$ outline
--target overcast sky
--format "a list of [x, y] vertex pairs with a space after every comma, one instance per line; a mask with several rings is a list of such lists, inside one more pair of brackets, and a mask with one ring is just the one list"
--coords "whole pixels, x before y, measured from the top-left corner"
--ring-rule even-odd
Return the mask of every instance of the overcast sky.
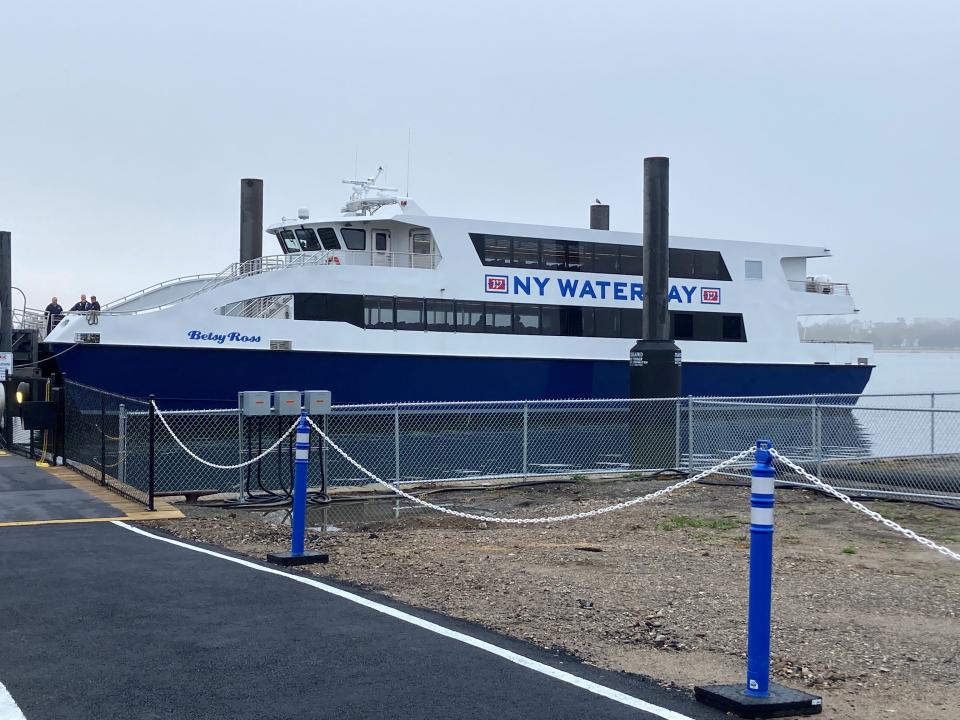
[[264, 178], [266, 223], [307, 205], [314, 216], [335, 212], [348, 195], [340, 180], [385, 165], [387, 181], [405, 188], [408, 132], [412, 134], [411, 195], [432, 214], [562, 225], [585, 225], [595, 196], [612, 205], [611, 228], [640, 231], [643, 156], [670, 156], [672, 234], [830, 246], [836, 256], [813, 269], [849, 283], [865, 319], [959, 315], [955, 277], [960, 259], [960, 2], [951, 1], [640, 2], [491, 0], [465, 2], [119, 1], [61, 2], [0, 0], [0, 227], [14, 232], [14, 281], [39, 308], [56, 292], [67, 306], [83, 291], [107, 300], [169, 277], [220, 270], [238, 256], [239, 178]]

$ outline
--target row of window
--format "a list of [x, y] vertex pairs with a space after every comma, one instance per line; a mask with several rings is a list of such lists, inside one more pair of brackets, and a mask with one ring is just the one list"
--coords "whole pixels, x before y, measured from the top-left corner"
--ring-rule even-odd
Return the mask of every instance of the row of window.
[[[276, 233], [284, 254], [293, 252], [343, 249], [360, 251], [367, 250], [367, 231], [362, 228], [343, 227], [339, 229], [340, 239], [334, 228], [330, 227], [282, 229]], [[429, 232], [411, 232], [411, 249], [413, 253], [428, 254], [432, 252], [432, 241]], [[380, 252], [388, 251], [389, 230], [372, 230], [373, 250]]]
[[[342, 295], [310, 293], [294, 295], [294, 319], [347, 322], [363, 328], [412, 331], [494, 333], [581, 337], [641, 338], [642, 334], [642, 309], [565, 306], [377, 296]], [[681, 340], [745, 342], [746, 338], [742, 315], [706, 312], [670, 311], [674, 338]]]
[[[470, 237], [483, 264], [488, 266], [567, 271], [635, 275], [643, 275], [643, 246], [559, 240], [471, 233]], [[720, 252], [714, 251], [669, 248], [669, 269], [671, 277], [723, 281], [730, 281], [731, 277]]]

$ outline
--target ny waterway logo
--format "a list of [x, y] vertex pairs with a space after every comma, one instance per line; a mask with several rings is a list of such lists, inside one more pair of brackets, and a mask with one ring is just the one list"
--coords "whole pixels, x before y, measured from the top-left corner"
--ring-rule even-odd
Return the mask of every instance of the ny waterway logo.
[[247, 336], [235, 331], [227, 333], [204, 333], [198, 330], [192, 330], [187, 332], [187, 336], [189, 340], [210, 341], [215, 342], [218, 344], [224, 344], [225, 342], [248, 343], [259, 343], [262, 337], [258, 335]]
[[[521, 275], [511, 276], [486, 274], [485, 279], [485, 293], [512, 294], [518, 296], [536, 297], [569, 298], [639, 302], [643, 301], [643, 283], [611, 280], [593, 280], [582, 278], [548, 277]], [[697, 304], [721, 305], [721, 289], [717, 287], [703, 287], [683, 285], [671, 285], [668, 292], [668, 301], [680, 304]]]

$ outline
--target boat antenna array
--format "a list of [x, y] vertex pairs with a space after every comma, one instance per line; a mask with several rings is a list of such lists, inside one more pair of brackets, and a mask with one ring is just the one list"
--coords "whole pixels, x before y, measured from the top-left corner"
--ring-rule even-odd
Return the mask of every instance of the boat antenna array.
[[[400, 201], [397, 196], [398, 188], [380, 186], [375, 185], [384, 171], [381, 165], [375, 175], [363, 180], [342, 180], [343, 184], [351, 185], [354, 187], [349, 200], [341, 209], [342, 213], [360, 216], [369, 215], [386, 205], [396, 204]], [[370, 194], [376, 191], [376, 195]]]

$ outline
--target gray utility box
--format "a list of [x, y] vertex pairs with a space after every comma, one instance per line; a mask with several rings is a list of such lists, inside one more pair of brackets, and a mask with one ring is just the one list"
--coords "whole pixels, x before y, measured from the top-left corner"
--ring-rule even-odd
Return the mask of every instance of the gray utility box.
[[330, 413], [331, 404], [332, 400], [331, 395], [331, 391], [321, 390], [309, 390], [305, 392], [305, 407], [309, 415], [325, 415]]
[[274, 410], [277, 415], [299, 415], [301, 411], [301, 395], [300, 391], [274, 391]]
[[271, 393], [268, 391], [244, 391], [242, 394], [242, 411], [245, 416], [263, 416], [271, 414]]

